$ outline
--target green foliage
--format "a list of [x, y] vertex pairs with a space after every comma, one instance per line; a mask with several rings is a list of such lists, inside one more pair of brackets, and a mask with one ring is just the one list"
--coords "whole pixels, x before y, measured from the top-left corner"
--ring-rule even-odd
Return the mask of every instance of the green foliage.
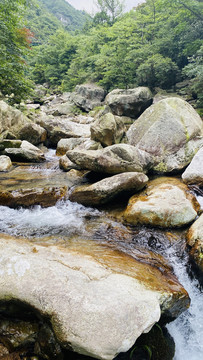
[[0, 5], [0, 90], [4, 96], [8, 95], [10, 102], [20, 102], [21, 98], [26, 96], [30, 90], [31, 82], [25, 78], [25, 73], [27, 66], [24, 58], [25, 52], [29, 49], [31, 34], [28, 29], [25, 28], [21, 18], [26, 1], [22, 0], [1, 0]]
[[156, 87], [160, 87], [164, 89], [169, 88], [175, 83], [178, 73], [178, 68], [176, 64], [168, 57], [164, 57], [160, 54], [156, 54], [152, 56], [139, 66], [136, 72], [137, 76], [137, 80], [139, 85], [147, 85], [152, 88]]
[[195, 93], [196, 93], [198, 98], [198, 102], [197, 105], [201, 108], [203, 108], [203, 44], [200, 49], [196, 52], [196, 54], [189, 59], [189, 63], [183, 70], [183, 74], [192, 79], [193, 79], [193, 84], [192, 88]]
[[[82, 32], [65, 34], [64, 30], [59, 30], [39, 47], [34, 49], [31, 61], [33, 79], [41, 83], [45, 81], [54, 86], [58, 86], [63, 90], [71, 90], [79, 83], [93, 81], [101, 85], [108, 90], [116, 87], [125, 88], [140, 85], [155, 87], [170, 88], [178, 80], [187, 76], [196, 78], [196, 75], [189, 75], [189, 68], [188, 61], [192, 59], [193, 63], [199, 59], [195, 57], [202, 44], [202, 37], [203, 31], [201, 18], [202, 10], [202, 2], [195, 0], [148, 0], [130, 12], [121, 17], [119, 8], [121, 1], [98, 0], [99, 11], [93, 19], [88, 19]], [[198, 82], [195, 82], [196, 90], [199, 98], [200, 92]], [[54, 1], [42, 0], [48, 7]], [[114, 7], [113, 13], [108, 5], [112, 3]], [[186, 69], [182, 74], [182, 68]]]

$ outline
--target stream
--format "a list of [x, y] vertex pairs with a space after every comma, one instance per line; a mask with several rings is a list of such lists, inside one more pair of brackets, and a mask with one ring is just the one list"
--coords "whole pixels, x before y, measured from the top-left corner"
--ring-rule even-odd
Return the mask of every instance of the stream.
[[[174, 243], [168, 240], [163, 231], [143, 227], [130, 230], [109, 216], [105, 210], [99, 210], [73, 203], [68, 200], [64, 199], [57, 202], [55, 206], [44, 208], [40, 206], [35, 206], [27, 209], [23, 208], [15, 209], [9, 208], [5, 206], [0, 206], [0, 232], [16, 236], [24, 237], [36, 243], [50, 245], [54, 244], [66, 246], [73, 242], [81, 244], [87, 240], [104, 244], [106, 243], [122, 251], [129, 253], [136, 251], [137, 247], [147, 248], [163, 255], [173, 267], [175, 273], [180, 282], [188, 292], [191, 300], [191, 307], [177, 319], [166, 326], [175, 341], [176, 351], [174, 360], [198, 360], [203, 358], [203, 299], [200, 287], [197, 280], [190, 276], [188, 268], [188, 256], [183, 246], [183, 234], [179, 238], [180, 240]], [[26, 171], [42, 173], [48, 177], [60, 171], [58, 167], [58, 160], [55, 156], [55, 152], [52, 150], [47, 153], [47, 165], [35, 165], [28, 167]], [[116, 231], [112, 232], [118, 225], [126, 235], [125, 240], [120, 236], [116, 237]], [[199, 196], [197, 198], [203, 209], [203, 197]]]

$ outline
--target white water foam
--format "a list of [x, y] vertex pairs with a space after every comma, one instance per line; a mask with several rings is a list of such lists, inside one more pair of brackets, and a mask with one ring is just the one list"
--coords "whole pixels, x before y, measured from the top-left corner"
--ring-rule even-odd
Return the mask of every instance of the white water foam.
[[0, 206], [0, 231], [11, 235], [20, 236], [40, 236], [56, 234], [62, 232], [67, 234], [71, 234], [75, 232], [81, 233], [81, 235], [85, 233], [84, 218], [88, 216], [97, 216], [100, 212], [94, 209], [85, 207], [76, 203], [73, 203], [67, 200], [61, 200], [54, 206], [47, 208], [43, 208], [40, 206], [35, 206], [32, 208], [26, 209], [22, 208], [18, 209], [14, 209], [4, 206]]
[[169, 256], [170, 261], [174, 268], [174, 271], [180, 282], [184, 287], [187, 291], [189, 295], [191, 300], [191, 304], [189, 309], [181, 315], [173, 322], [167, 325], [169, 331], [175, 342], [176, 350], [174, 360], [198, 360], [203, 359], [203, 295], [198, 286], [198, 282], [195, 280], [191, 280], [187, 272], [186, 268], [186, 264], [188, 259], [181, 260], [174, 256], [172, 249], [170, 249], [171, 253]]

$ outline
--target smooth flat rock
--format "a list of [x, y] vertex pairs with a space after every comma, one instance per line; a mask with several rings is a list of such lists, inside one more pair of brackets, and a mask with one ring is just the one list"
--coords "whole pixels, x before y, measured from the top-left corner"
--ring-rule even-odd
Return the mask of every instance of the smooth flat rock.
[[143, 151], [147, 152], [151, 158], [152, 168], [155, 172], [166, 173], [181, 170], [189, 164], [197, 151], [203, 144], [203, 139], [202, 134], [203, 124], [200, 117], [190, 104], [179, 98], [171, 97], [162, 100], [148, 108], [131, 126], [127, 133], [128, 143]]
[[138, 150], [133, 146], [125, 144], [114, 144], [116, 145], [109, 146], [101, 150], [87, 150], [89, 151], [81, 150], [76, 150], [68, 151], [66, 155], [67, 155], [70, 160], [75, 163], [83, 169], [93, 170], [92, 171], [110, 174], [116, 174], [124, 172], [146, 172], [148, 168], [150, 163], [150, 159], [148, 159], [148, 154], [142, 151]]
[[0, 241], [0, 301], [16, 300], [27, 304], [38, 311], [49, 320], [58, 341], [65, 347], [71, 348], [78, 353], [106, 360], [113, 359], [119, 352], [126, 352], [143, 332], [148, 332], [154, 324], [159, 320], [161, 313], [160, 307], [173, 311], [173, 306], [176, 315], [185, 309], [189, 303], [187, 294], [178, 282], [174, 275], [160, 272], [157, 267], [145, 265], [124, 254], [100, 246], [98, 250], [98, 258], [95, 251], [92, 255], [84, 252], [88, 248], [78, 250], [60, 248], [56, 246], [45, 247], [7, 236], [1, 234]]
[[148, 183], [147, 189], [138, 195], [134, 195], [129, 201], [128, 205], [124, 213], [124, 219], [128, 222], [135, 225], [139, 224], [164, 227], [180, 227], [192, 222], [196, 217], [199, 210], [199, 205], [196, 200], [195, 196], [190, 193], [186, 185], [183, 184], [178, 180], [171, 178], [163, 178], [159, 178]]
[[203, 148], [201, 148], [194, 157], [191, 162], [182, 175], [182, 180], [183, 178], [184, 183], [189, 184], [203, 185]]
[[133, 172], [133, 173], [127, 172], [129, 173], [124, 173], [112, 176], [104, 179], [91, 185], [87, 185], [76, 187], [70, 195], [70, 199], [71, 201], [80, 203], [84, 205], [92, 205], [90, 206], [97, 205], [107, 203], [111, 201], [112, 199], [125, 192], [139, 191], [139, 190], [143, 189], [147, 182], [148, 178], [145, 174]]

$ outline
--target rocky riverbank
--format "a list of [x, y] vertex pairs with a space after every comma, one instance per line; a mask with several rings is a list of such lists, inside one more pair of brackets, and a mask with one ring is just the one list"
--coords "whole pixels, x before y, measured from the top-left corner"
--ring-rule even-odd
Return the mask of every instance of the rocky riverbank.
[[[166, 98], [154, 103], [150, 90], [142, 87], [128, 90], [115, 90], [106, 95], [102, 89], [91, 85], [83, 85], [76, 88], [75, 93], [42, 98], [40, 103], [27, 106], [28, 116], [0, 100], [0, 212], [0, 245], [1, 249], [0, 266], [1, 283], [0, 306], [2, 317], [0, 328], [0, 353], [6, 360], [13, 353], [20, 358], [24, 352], [31, 355], [43, 359], [65, 359], [65, 351], [70, 350], [83, 355], [101, 359], [114, 359], [118, 354], [128, 352], [141, 335], [150, 331], [156, 323], [163, 325], [176, 318], [189, 307], [189, 296], [176, 277], [162, 250], [158, 252], [158, 245], [160, 238], [166, 248], [176, 242], [180, 253], [187, 248], [201, 283], [202, 279], [202, 238], [201, 209], [191, 188], [201, 192], [203, 177], [202, 163], [203, 129], [201, 118], [187, 102], [177, 97]], [[30, 331], [15, 330], [15, 343], [8, 327], [25, 320]], [[15, 314], [21, 307], [26, 308], [26, 319], [20, 319]], [[34, 219], [38, 210], [39, 215], [34, 226], [26, 222], [27, 215]], [[171, 353], [167, 346], [167, 355], [153, 355], [156, 360], [166, 358]], [[57, 156], [51, 156], [46, 147], [55, 147]], [[21, 227], [16, 223], [19, 210], [22, 214]], [[73, 213], [68, 211], [72, 206], [77, 210]], [[12, 316], [5, 315], [13, 308]], [[49, 341], [52, 345], [49, 352], [47, 345]], [[2, 214], [9, 209], [7, 218]], [[149, 245], [142, 243], [143, 236]], [[173, 350], [168, 358], [173, 359]], [[48, 218], [44, 222], [45, 210]], [[11, 215], [12, 210], [14, 219], [8, 219]], [[148, 356], [141, 344], [141, 350]], [[52, 226], [46, 224], [49, 219]]]

